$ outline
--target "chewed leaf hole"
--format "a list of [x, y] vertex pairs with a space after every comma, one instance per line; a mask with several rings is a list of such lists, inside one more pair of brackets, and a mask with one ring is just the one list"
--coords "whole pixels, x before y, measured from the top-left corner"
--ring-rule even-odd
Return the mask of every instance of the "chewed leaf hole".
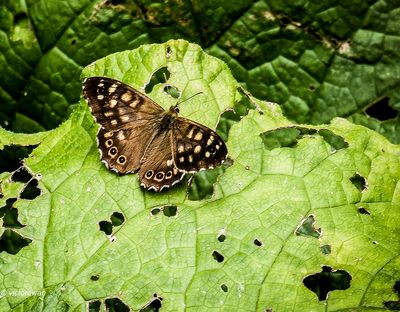
[[38, 187], [38, 180], [36, 179], [31, 179], [30, 182], [28, 182], [24, 189], [21, 193], [20, 196], [21, 199], [25, 199], [32, 200], [39, 196], [41, 193], [40, 189]]
[[8, 146], [4, 148], [4, 149], [0, 151], [0, 172], [9, 171], [7, 172], [12, 172], [18, 170], [21, 166], [21, 160], [29, 156], [29, 155], [33, 150], [36, 146], [20, 147], [22, 146]]
[[315, 225], [315, 219], [313, 215], [311, 215], [306, 218], [302, 220], [300, 224], [295, 231], [295, 234], [298, 235], [310, 236], [313, 237], [318, 238], [320, 237], [322, 232], [320, 228], [316, 228]]
[[322, 129], [318, 131], [318, 134], [322, 136], [327, 143], [332, 146], [335, 150], [339, 150], [345, 148], [346, 148], [350, 145], [344, 140], [344, 138], [338, 135], [337, 135], [331, 131], [326, 129]]
[[206, 198], [212, 198], [214, 190], [214, 185], [218, 180], [219, 176], [223, 174], [227, 168], [229, 168], [233, 163], [233, 159], [227, 158], [224, 163], [220, 166], [213, 169], [210, 169], [198, 172], [194, 174], [191, 185], [188, 191], [188, 198], [191, 200], [200, 200]]
[[112, 233], [113, 226], [111, 222], [107, 221], [100, 221], [99, 223], [100, 231], [102, 231], [107, 235], [111, 235]]
[[93, 275], [90, 277], [91, 281], [98, 281], [99, 280], [99, 276], [97, 275]]
[[172, 54], [172, 48], [169, 46], [167, 46], [166, 49], [166, 57], [169, 58]]
[[283, 128], [265, 132], [260, 134], [260, 136], [263, 142], [264, 146], [267, 150], [271, 150], [276, 148], [287, 147], [294, 147], [297, 143], [300, 138], [300, 134], [301, 134], [299, 130], [291, 127], [292, 128]]
[[146, 94], [151, 93], [155, 85], [160, 84], [167, 82], [170, 77], [170, 73], [167, 67], [162, 67], [152, 74], [152, 76], [150, 80], [144, 89]]
[[9, 228], [13, 228], [18, 229], [24, 227], [18, 220], [18, 211], [17, 209], [13, 207], [13, 205], [16, 200], [16, 198], [10, 198], [6, 200], [6, 205], [0, 208], [0, 216], [3, 220], [3, 227]]
[[171, 96], [172, 97], [176, 99], [178, 99], [180, 97], [181, 93], [177, 88], [173, 86], [168, 85], [164, 87], [164, 92]]
[[8, 229], [6, 229], [0, 238], [0, 253], [4, 251], [8, 253], [13, 255], [17, 254], [20, 250], [28, 245], [32, 242], [32, 240], [24, 237], [12, 230]]
[[90, 312], [100, 312], [101, 305], [101, 301], [97, 300], [93, 300], [95, 301], [90, 301], [87, 306], [87, 311]]
[[339, 270], [333, 271], [331, 267], [327, 266], [323, 266], [321, 272], [313, 274], [308, 276], [303, 279], [303, 284], [317, 295], [319, 301], [323, 301], [327, 299], [328, 293], [335, 290], [345, 290], [349, 288], [352, 277], [347, 271], [343, 270]]
[[32, 175], [27, 171], [25, 167], [22, 166], [14, 172], [11, 176], [12, 181], [16, 182], [27, 183], [32, 179]]
[[360, 207], [359, 209], [358, 207], [358, 212], [361, 214], [370, 215], [370, 212], [366, 209], [364, 207]]
[[226, 238], [226, 235], [222, 234], [220, 234], [217, 238], [219, 242], [224, 242]]
[[368, 184], [365, 178], [360, 175], [361, 174], [355, 173], [350, 179], [351, 183], [361, 192], [363, 192], [366, 188], [367, 190]]
[[256, 239], [253, 241], [254, 245], [255, 245], [259, 247], [263, 246], [263, 242], [258, 239]]
[[331, 252], [331, 246], [329, 245], [324, 245], [320, 247], [321, 252], [325, 255], [329, 255]]
[[369, 106], [366, 110], [366, 114], [381, 121], [392, 119], [396, 118], [398, 115], [398, 111], [392, 108], [389, 104], [390, 97], [385, 97]]
[[151, 210], [151, 214], [155, 216], [156, 215], [158, 215], [161, 211], [161, 209], [159, 208], [154, 208]]
[[116, 227], [122, 225], [125, 220], [125, 219], [122, 213], [118, 212], [114, 212], [111, 216], [110, 219], [113, 226]]
[[176, 207], [178, 206], [170, 205], [168, 206], [164, 206], [163, 209], [162, 209], [165, 216], [170, 217], [176, 216], [178, 208]]
[[219, 253], [220, 252], [214, 251], [213, 251], [212, 255], [215, 260], [220, 263], [224, 261], [224, 256]]
[[164, 299], [156, 294], [154, 294], [153, 297], [143, 308], [138, 311], [141, 312], [158, 312], [162, 306], [162, 300]]
[[105, 303], [106, 311], [110, 311], [127, 312], [131, 311], [131, 310], [121, 299], [117, 298], [109, 298], [105, 300]]
[[399, 300], [395, 301], [387, 301], [383, 302], [384, 306], [390, 310], [400, 311], [400, 280], [398, 280], [398, 282], [397, 280], [392, 288], [394, 292], [397, 296]]
[[229, 291], [228, 290], [228, 288], [226, 284], [222, 284], [221, 287], [221, 289], [225, 292]]

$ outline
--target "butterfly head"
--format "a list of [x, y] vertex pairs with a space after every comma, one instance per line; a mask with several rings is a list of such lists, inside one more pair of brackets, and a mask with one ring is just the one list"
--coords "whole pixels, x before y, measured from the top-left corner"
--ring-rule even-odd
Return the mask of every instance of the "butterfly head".
[[179, 108], [179, 103], [178, 103], [175, 105], [170, 107], [169, 111], [170, 113], [173, 117], [177, 117], [180, 111]]

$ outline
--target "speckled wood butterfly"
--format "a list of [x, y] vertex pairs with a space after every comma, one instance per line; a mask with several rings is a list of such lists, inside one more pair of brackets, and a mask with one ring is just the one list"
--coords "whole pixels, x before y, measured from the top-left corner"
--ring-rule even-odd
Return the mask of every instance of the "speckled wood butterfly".
[[105, 77], [92, 77], [85, 79], [83, 85], [83, 95], [88, 102], [92, 113], [96, 121], [100, 126], [97, 136], [101, 159], [109, 169], [121, 174], [138, 172], [140, 183], [145, 189], [159, 191], [169, 188], [180, 181], [187, 172], [192, 173], [204, 169], [208, 169], [222, 164], [227, 155], [226, 145], [216, 132], [198, 123], [178, 116], [179, 110], [178, 105], [173, 106], [167, 111], [145, 95], [120, 81]]

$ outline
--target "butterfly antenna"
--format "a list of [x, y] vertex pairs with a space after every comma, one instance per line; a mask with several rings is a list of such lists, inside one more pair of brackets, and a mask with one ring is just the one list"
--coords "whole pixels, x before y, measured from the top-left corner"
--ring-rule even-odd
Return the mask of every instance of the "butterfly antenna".
[[183, 103], [189, 100], [198, 95], [204, 93], [201, 91], [199, 92], [198, 92], [194, 94], [188, 98], [186, 98], [186, 99], [182, 101], [177, 103], [176, 106], [178, 106], [178, 105]]

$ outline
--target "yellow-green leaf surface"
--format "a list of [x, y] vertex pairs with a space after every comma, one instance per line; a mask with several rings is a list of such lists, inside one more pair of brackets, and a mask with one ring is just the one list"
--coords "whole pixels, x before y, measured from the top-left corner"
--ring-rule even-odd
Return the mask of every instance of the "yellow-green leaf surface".
[[[0, 260], [0, 310], [35, 311], [80, 311], [100, 305], [103, 310], [113, 299], [135, 311], [157, 309], [155, 302], [161, 306], [160, 311], [356, 311], [383, 310], [399, 304], [394, 287], [400, 278], [400, 188], [400, 149], [373, 131], [336, 118], [329, 126], [294, 125], [284, 118], [278, 105], [257, 100], [245, 92], [237, 92], [238, 85], [224, 63], [204, 53], [199, 46], [178, 40], [113, 54], [86, 67], [81, 77], [103, 75], [121, 80], [143, 91], [155, 72], [164, 67], [168, 70], [167, 81], [155, 83], [149, 96], [166, 109], [178, 101], [163, 91], [167, 85], [177, 88], [183, 100], [198, 92], [202, 93], [181, 104], [181, 115], [215, 129], [221, 113], [245, 99], [255, 108], [230, 128], [227, 141], [228, 151], [233, 164], [220, 175], [211, 199], [194, 201], [188, 199], [186, 182], [168, 192], [157, 194], [141, 189], [135, 174], [120, 176], [107, 170], [100, 161], [95, 139], [98, 127], [82, 99], [70, 119], [54, 130], [34, 139], [32, 144], [40, 144], [24, 162], [33, 179], [39, 180], [40, 197], [22, 198], [24, 182], [15, 182], [14, 173], [2, 173], [0, 187], [3, 194], [0, 205], [16, 207], [18, 222], [25, 226], [11, 228], [3, 221]], [[344, 272], [349, 283], [346, 287], [338, 286], [321, 297], [310, 289], [309, 281], [323, 272], [328, 282]], [[30, 241], [15, 254], [8, 253], [4, 246], [11, 231]], [[21, 144], [17, 136], [1, 132], [0, 142]], [[287, 133], [295, 133], [294, 140], [288, 143]], [[278, 138], [283, 130], [285, 141]]]

